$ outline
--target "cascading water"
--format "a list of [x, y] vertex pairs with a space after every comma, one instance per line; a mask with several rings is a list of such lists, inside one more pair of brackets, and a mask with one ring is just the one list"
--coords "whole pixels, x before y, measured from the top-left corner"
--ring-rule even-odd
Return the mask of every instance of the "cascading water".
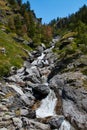
[[46, 98], [41, 101], [41, 103], [40, 107], [36, 110], [36, 114], [37, 118], [42, 118], [50, 116], [52, 116], [56, 115], [55, 108], [57, 100], [56, 96], [54, 92], [55, 91], [50, 90], [50, 92]]
[[59, 129], [60, 130], [71, 130], [71, 126], [69, 122], [65, 120], [64, 120]]
[[[48, 96], [44, 99], [41, 101], [41, 105], [40, 106], [36, 111], [36, 117], [39, 118], [44, 118], [50, 116], [56, 116], [55, 108], [57, 101], [56, 95], [55, 94], [53, 90], [50, 90], [50, 92]], [[59, 129], [60, 130], [71, 130], [71, 125], [68, 121], [64, 120], [61, 125]], [[74, 128], [73, 130], [75, 130]]]
[[44, 58], [45, 54], [43, 53], [42, 52], [41, 56], [40, 56], [35, 60], [32, 62], [32, 65], [36, 65], [41, 63]]

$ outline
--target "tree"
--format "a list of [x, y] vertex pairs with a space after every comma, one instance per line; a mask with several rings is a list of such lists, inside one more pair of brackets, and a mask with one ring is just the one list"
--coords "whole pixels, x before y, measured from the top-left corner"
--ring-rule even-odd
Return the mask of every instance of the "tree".
[[13, 30], [15, 30], [15, 28], [14, 17], [10, 17], [8, 20], [8, 27]]
[[8, 0], [8, 1], [11, 5], [15, 5], [16, 4], [16, 0]]
[[41, 35], [42, 33], [42, 39], [41, 37], [42, 42], [49, 43], [52, 39], [52, 30], [51, 26], [43, 24], [45, 25], [42, 26], [42, 30]]
[[21, 6], [22, 4], [22, 0], [17, 0], [18, 5]]
[[29, 11], [30, 11], [30, 4], [28, 0], [26, 3], [26, 10]]
[[23, 33], [21, 32], [22, 26], [22, 20], [20, 15], [18, 14], [17, 14], [14, 19], [14, 20], [16, 31], [18, 34], [19, 34]]

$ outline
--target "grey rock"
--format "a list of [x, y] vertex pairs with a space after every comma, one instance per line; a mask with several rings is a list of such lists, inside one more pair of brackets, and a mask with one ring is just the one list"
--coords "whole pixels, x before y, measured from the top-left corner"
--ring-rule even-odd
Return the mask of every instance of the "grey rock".
[[[34, 102], [33, 100], [29, 100], [28, 96], [23, 92], [22, 88], [14, 84], [15, 85], [9, 85], [7, 86], [14, 90], [17, 95], [19, 95], [20, 99], [21, 100], [27, 105], [32, 106]], [[30, 101], [31, 101], [31, 102], [30, 103]]]
[[70, 72], [66, 73], [62, 73], [64, 74], [54, 76], [49, 82], [50, 83], [50, 87], [55, 90], [56, 95], [59, 91], [61, 91], [60, 93], [63, 103], [63, 112], [65, 117], [69, 119], [72, 124], [76, 127], [78, 127], [78, 129], [82, 129], [83, 130], [87, 129], [87, 101], [86, 102], [87, 98], [87, 92], [83, 87], [83, 80], [86, 78], [82, 73], [78, 72]]
[[21, 119], [19, 118], [15, 118], [17, 117], [13, 118], [12, 118], [14, 125], [15, 126], [19, 128], [22, 128], [23, 123]]
[[29, 114], [28, 113], [27, 117], [32, 119], [36, 118], [36, 111], [31, 109], [28, 110]]
[[83, 109], [87, 112], [87, 98], [86, 98], [82, 100], [82, 105]]
[[46, 85], [42, 84], [38, 84], [37, 86], [33, 88], [34, 95], [35, 94], [36, 94], [43, 97], [48, 95], [50, 91], [49, 87]]
[[17, 68], [13, 66], [10, 68], [10, 73], [11, 75], [16, 74], [17, 70]]
[[3, 127], [4, 128], [0, 128], [0, 130], [9, 130], [7, 128]]
[[26, 84], [32, 88], [36, 87], [38, 84], [35, 84], [30, 81], [26, 81]]
[[31, 119], [25, 118], [26, 117], [22, 118], [23, 122], [25, 125], [25, 126], [29, 126], [29, 129], [32, 130], [32, 129], [37, 130], [50, 130], [50, 126], [46, 124], [41, 123], [37, 121], [35, 121]]
[[21, 107], [20, 111], [20, 115], [25, 116], [29, 114], [28, 110], [26, 109], [22, 109]]
[[16, 74], [17, 75], [13, 75], [7, 78], [6, 77], [6, 81], [11, 82], [23, 82], [23, 81], [20, 75]]
[[4, 54], [6, 53], [6, 49], [4, 48], [0, 48], [0, 52]]
[[76, 128], [78, 125], [78, 129], [86, 130], [87, 128], [87, 122], [86, 124], [87, 120], [87, 113], [80, 111], [72, 101], [67, 100], [63, 100], [63, 111], [64, 115], [67, 119], [71, 121], [71, 122]]
[[75, 129], [68, 121], [64, 120], [61, 125], [59, 129], [60, 130], [75, 130]]
[[57, 75], [53, 77], [49, 82], [51, 88], [63, 89], [64, 85], [65, 85], [64, 80], [60, 75]]
[[24, 39], [21, 37], [14, 37], [14, 39], [18, 42], [24, 42]]
[[37, 48], [40, 53], [42, 53], [44, 49], [43, 46], [38, 46], [38, 48]]
[[31, 77], [33, 75], [34, 77], [34, 75], [38, 77], [40, 77], [40, 74], [38, 68], [35, 66], [31, 66], [31, 68], [30, 69], [26, 69], [26, 71]]
[[52, 129], [57, 128], [58, 129], [61, 125], [64, 120], [64, 116], [54, 116], [56, 117], [52, 117], [49, 121], [49, 123]]

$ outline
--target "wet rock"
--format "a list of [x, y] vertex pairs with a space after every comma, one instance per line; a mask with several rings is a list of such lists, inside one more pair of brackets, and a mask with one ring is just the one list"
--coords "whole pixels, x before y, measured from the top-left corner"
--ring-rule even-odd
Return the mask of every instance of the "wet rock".
[[64, 120], [64, 116], [54, 116], [56, 117], [52, 117], [49, 121], [49, 123], [52, 129], [56, 129], [57, 128], [58, 129], [61, 125]]
[[71, 126], [71, 125], [68, 121], [64, 120], [62, 123], [62, 124], [59, 129], [60, 130], [75, 130], [75, 128]]
[[37, 86], [33, 88], [33, 93], [36, 98], [42, 100], [40, 99], [44, 98], [49, 94], [50, 90], [48, 86], [43, 84], [38, 84]]

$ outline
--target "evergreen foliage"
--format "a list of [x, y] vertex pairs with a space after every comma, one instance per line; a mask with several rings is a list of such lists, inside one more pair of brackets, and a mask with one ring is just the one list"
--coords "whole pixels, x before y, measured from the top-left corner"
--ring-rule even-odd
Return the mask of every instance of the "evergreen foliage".
[[[37, 43], [38, 44], [42, 42], [49, 43], [49, 42], [52, 38], [52, 30], [50, 25], [50, 27], [47, 25], [42, 25], [41, 20], [43, 19], [41, 18], [36, 18], [36, 16], [33, 10], [32, 11], [30, 7], [30, 3], [28, 0], [26, 3], [22, 3], [22, 0], [8, 0], [10, 4], [12, 7], [12, 9], [15, 14], [15, 15], [9, 18], [8, 21], [8, 26], [10, 29], [11, 30], [18, 34], [19, 35], [24, 35], [24, 33], [28, 33], [26, 34], [32, 39], [35, 44]], [[16, 5], [16, 9], [15, 7]]]
[[70, 31], [71, 30], [72, 31], [76, 31], [74, 30], [78, 27], [76, 26], [81, 26], [78, 24], [79, 22], [80, 21], [86, 25], [87, 25], [87, 16], [86, 18], [87, 14], [87, 6], [85, 5], [83, 5], [83, 7], [79, 9], [79, 11], [74, 14], [72, 14], [69, 16], [64, 18], [60, 18], [54, 19], [48, 24], [51, 26], [55, 29], [55, 32], [57, 30], [58, 32], [58, 29], [68, 29]]

